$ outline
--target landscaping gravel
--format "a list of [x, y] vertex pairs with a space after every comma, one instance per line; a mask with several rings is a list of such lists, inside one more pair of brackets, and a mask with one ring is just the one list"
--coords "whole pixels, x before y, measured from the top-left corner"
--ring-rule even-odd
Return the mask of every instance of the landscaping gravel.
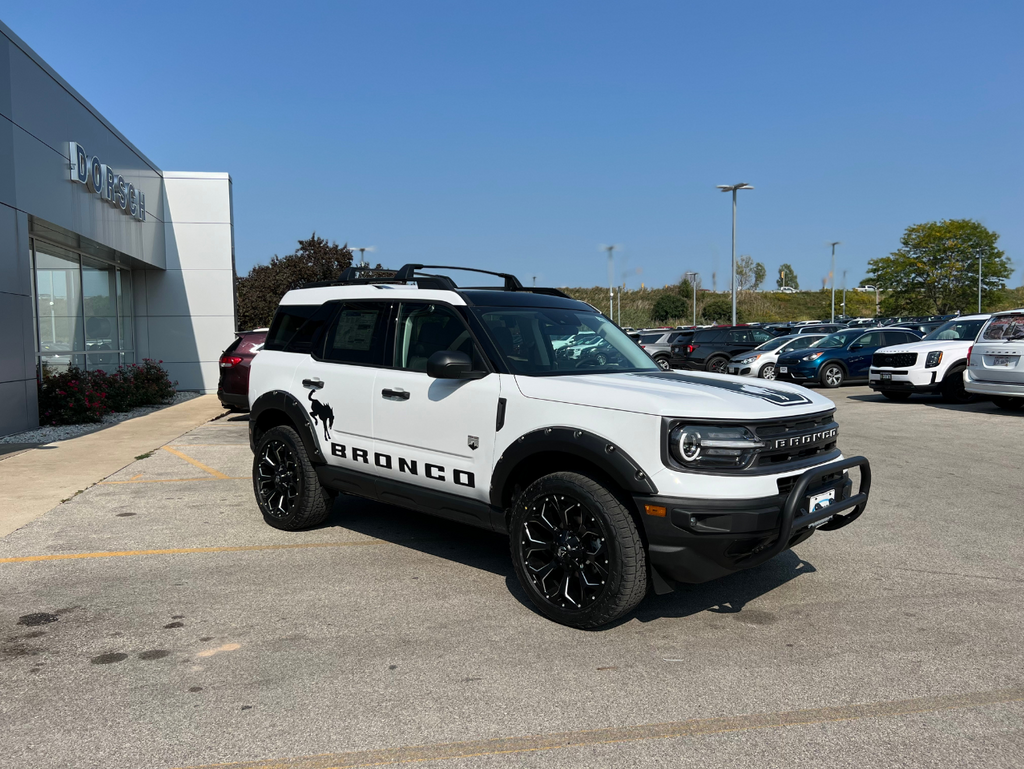
[[44, 444], [74, 438], [93, 431], [140, 416], [148, 414], [171, 405], [175, 405], [192, 399], [199, 396], [199, 392], [177, 392], [169, 403], [163, 405], [139, 407], [126, 412], [109, 414], [103, 417], [102, 422], [73, 425], [49, 426], [11, 435], [0, 437], [0, 444], [12, 443], [25, 444], [37, 443]]

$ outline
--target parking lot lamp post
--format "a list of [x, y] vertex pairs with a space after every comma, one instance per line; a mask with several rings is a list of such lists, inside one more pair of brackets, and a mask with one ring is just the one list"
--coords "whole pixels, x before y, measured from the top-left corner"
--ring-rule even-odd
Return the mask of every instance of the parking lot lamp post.
[[979, 254], [978, 261], [979, 261], [978, 280], [978, 313], [980, 314], [982, 311], [982, 262], [983, 256]]
[[614, 297], [613, 255], [613, 251], [620, 247], [616, 245], [606, 245], [601, 247], [602, 250], [606, 250], [608, 253], [609, 287], [609, 317], [614, 320]]
[[368, 247], [350, 247], [349, 252], [360, 251], [360, 262], [357, 266], [361, 268], [367, 268], [368, 264], [365, 259], [365, 252], [369, 251], [372, 253], [376, 248], [375, 246]]
[[830, 243], [832, 250], [832, 268], [831, 277], [832, 281], [831, 302], [831, 322], [834, 323], [835, 319], [835, 247], [842, 242], [837, 241]]
[[732, 299], [732, 325], [737, 325], [737, 305], [736, 282], [736, 225], [737, 191], [741, 189], [754, 189], [752, 185], [745, 183], [741, 183], [733, 185], [717, 185], [717, 188], [724, 192], [732, 192], [732, 263], [731, 268], [730, 283]]
[[696, 284], [695, 280], [698, 275], [696, 272], [686, 272], [684, 275], [684, 279], [691, 281], [692, 295], [693, 293], [692, 302], [693, 322], [693, 326], [696, 327]]
[[847, 271], [845, 270], [843, 271], [844, 281], [843, 291], [842, 308], [842, 313], [844, 317], [847, 316], [846, 305], [846, 281]]

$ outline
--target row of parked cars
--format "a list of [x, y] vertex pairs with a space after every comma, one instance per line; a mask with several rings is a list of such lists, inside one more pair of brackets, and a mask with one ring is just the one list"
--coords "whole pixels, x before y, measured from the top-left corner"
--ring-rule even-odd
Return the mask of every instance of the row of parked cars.
[[1011, 410], [1024, 409], [1024, 309], [999, 313], [939, 318], [889, 319], [870, 325], [858, 320], [846, 326], [813, 322], [765, 326], [746, 325], [643, 330], [632, 335], [663, 369], [695, 370], [834, 388], [848, 382], [864, 382], [890, 400], [905, 400], [915, 393], [937, 393], [949, 402], [965, 402], [975, 395], [988, 397], [1001, 408]]

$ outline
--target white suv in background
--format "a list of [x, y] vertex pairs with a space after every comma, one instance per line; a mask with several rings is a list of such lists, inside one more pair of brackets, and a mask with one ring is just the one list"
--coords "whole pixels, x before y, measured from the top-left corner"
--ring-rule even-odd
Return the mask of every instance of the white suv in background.
[[747, 352], [737, 354], [727, 364], [726, 373], [733, 375], [754, 377], [769, 380], [776, 380], [775, 370], [776, 362], [780, 354], [812, 347], [818, 341], [826, 336], [826, 334], [812, 333], [804, 333], [774, 338]]
[[966, 392], [987, 396], [1000, 408], [1013, 411], [1024, 408], [1024, 308], [994, 314], [983, 328], [969, 354], [969, 364], [964, 376]]
[[971, 398], [964, 385], [964, 372], [967, 367], [968, 351], [990, 315], [983, 314], [959, 317], [949, 321], [927, 335], [921, 341], [882, 348], [874, 353], [869, 374], [869, 386], [891, 400], [905, 401], [914, 393], [938, 393], [948, 402], [964, 403]]

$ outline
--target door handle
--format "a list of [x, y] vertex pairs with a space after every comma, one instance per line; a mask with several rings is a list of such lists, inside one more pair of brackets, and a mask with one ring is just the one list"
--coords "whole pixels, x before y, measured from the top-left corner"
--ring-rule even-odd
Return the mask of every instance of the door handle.
[[386, 399], [395, 400], [407, 400], [411, 397], [409, 392], [399, 388], [394, 389], [382, 389], [382, 397]]
[[324, 386], [324, 382], [318, 378], [313, 378], [311, 379], [303, 379], [301, 384], [305, 387], [315, 389], [320, 389]]

